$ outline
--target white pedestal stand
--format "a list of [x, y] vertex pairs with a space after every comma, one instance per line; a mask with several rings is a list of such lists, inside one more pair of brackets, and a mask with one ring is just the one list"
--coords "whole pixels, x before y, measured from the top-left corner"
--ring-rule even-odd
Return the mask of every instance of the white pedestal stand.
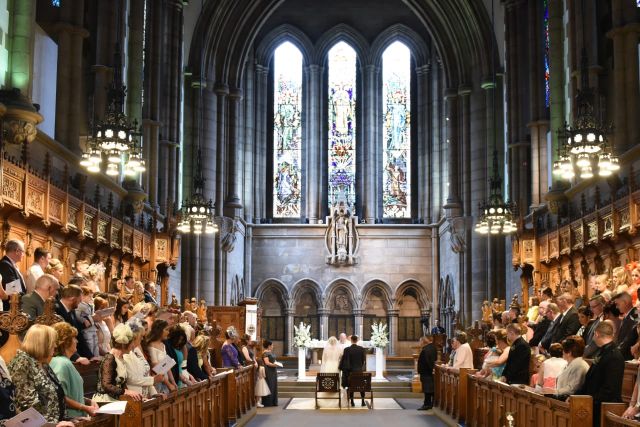
[[304, 348], [298, 348], [298, 381], [304, 381], [306, 376], [305, 363], [306, 365], [306, 349]]
[[374, 380], [385, 380], [384, 375], [383, 377], [384, 365], [384, 358], [383, 349], [379, 348], [375, 348], [375, 359], [376, 357], [375, 369], [376, 373], [375, 374]]

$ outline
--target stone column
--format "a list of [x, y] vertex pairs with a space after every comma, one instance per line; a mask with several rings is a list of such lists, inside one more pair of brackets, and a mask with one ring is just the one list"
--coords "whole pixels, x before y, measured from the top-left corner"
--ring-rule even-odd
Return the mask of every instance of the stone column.
[[[563, 24], [563, 3], [551, 1], [549, 4], [549, 20], [550, 50], [549, 54], [551, 79], [550, 80], [550, 122], [552, 146], [551, 151], [552, 157], [551, 162], [557, 160], [557, 151], [559, 144], [556, 130], [563, 126], [565, 119], [565, 99], [563, 82], [563, 78], [554, 78], [553, 75], [562, 76], [565, 68], [563, 46], [564, 37]], [[557, 178], [552, 177], [553, 187], [560, 183]]]
[[431, 67], [429, 63], [416, 68], [417, 84], [417, 114], [414, 115], [416, 118], [418, 141], [418, 184], [413, 186], [417, 188], [419, 200], [417, 217], [422, 219], [423, 223], [427, 224], [431, 222], [431, 215], [429, 203], [431, 196], [431, 187], [430, 183], [431, 171], [431, 145], [429, 139], [430, 112], [429, 103], [429, 92], [431, 73], [430, 74]]
[[470, 100], [471, 88], [467, 86], [461, 86], [458, 91], [460, 104], [461, 124], [461, 131], [459, 136], [460, 144], [463, 148], [462, 161], [463, 168], [462, 175], [464, 180], [463, 191], [463, 211], [465, 216], [464, 227], [464, 240], [466, 243], [464, 254], [461, 254], [460, 282], [460, 306], [462, 310], [464, 322], [470, 323], [473, 297], [472, 282], [471, 263], [473, 247], [472, 234], [472, 228], [469, 223], [472, 221], [472, 206], [478, 206], [472, 203], [473, 195], [472, 190], [473, 174], [471, 156], [471, 113]]
[[378, 163], [376, 160], [378, 151], [376, 129], [380, 130], [381, 126], [376, 121], [378, 110], [377, 95], [380, 68], [373, 64], [369, 64], [362, 68], [363, 86], [363, 91], [365, 95], [363, 98], [363, 123], [360, 129], [362, 129], [364, 134], [363, 140], [363, 157], [365, 160], [363, 163], [364, 170], [362, 174], [364, 187], [363, 202], [364, 211], [363, 216], [367, 224], [373, 224], [378, 216], [377, 211], [377, 184], [378, 180], [373, 178], [378, 176], [376, 167]]
[[228, 158], [227, 162], [228, 166], [227, 177], [227, 194], [225, 202], [225, 211], [226, 216], [235, 217], [242, 205], [239, 195], [239, 179], [238, 166], [241, 162], [240, 158], [243, 145], [239, 138], [238, 134], [240, 101], [242, 98], [242, 89], [234, 89], [229, 93], [228, 102], [229, 106], [228, 115]]
[[147, 162], [147, 169], [146, 178], [148, 185], [146, 188], [148, 196], [148, 201], [153, 210], [159, 205], [158, 194], [158, 179], [159, 137], [159, 131], [160, 123], [156, 121], [148, 119], [144, 119], [142, 123], [145, 142], [145, 150]]
[[437, 313], [435, 317], [439, 320], [439, 312], [438, 308], [440, 303], [439, 300], [440, 276], [440, 263], [439, 256], [440, 252], [439, 241], [439, 228], [437, 226], [431, 228], [431, 242], [432, 264], [432, 275], [431, 279], [432, 293], [432, 303], [433, 311]]
[[451, 89], [445, 90], [445, 108], [446, 114], [445, 118], [446, 126], [446, 142], [448, 149], [448, 196], [444, 207], [447, 211], [447, 216], [452, 217], [459, 216], [461, 212], [461, 204], [459, 194], [459, 147], [458, 124], [458, 99], [457, 90]]
[[640, 23], [627, 25], [625, 37], [625, 55], [627, 62], [625, 65], [626, 73], [625, 77], [626, 83], [626, 88], [623, 96], [622, 94], [614, 98], [622, 97], [626, 100], [627, 126], [627, 146], [632, 147], [640, 141], [640, 130], [638, 125], [640, 117], [638, 104], [640, 96], [639, 79], [638, 48], [640, 28]]
[[395, 356], [398, 343], [398, 322], [399, 310], [391, 309], [387, 311], [388, 316], [389, 326], [388, 325], [389, 335], [389, 339], [388, 356]]
[[307, 119], [307, 132], [308, 136], [307, 155], [307, 162], [308, 166], [306, 183], [307, 187], [307, 212], [306, 216], [309, 220], [309, 224], [317, 224], [319, 217], [320, 207], [319, 192], [322, 185], [319, 165], [321, 164], [322, 154], [321, 149], [322, 145], [321, 141], [322, 117], [322, 90], [321, 86], [323, 69], [320, 65], [312, 64], [307, 67], [306, 72], [308, 76], [308, 111], [306, 115]]
[[11, 41], [9, 79], [10, 87], [20, 89], [29, 99], [31, 96], [31, 85], [33, 74], [33, 47], [35, 35], [34, 29], [36, 12], [36, 0], [21, 0], [12, 2], [13, 6], [10, 16], [10, 21], [9, 25]]
[[294, 337], [294, 317], [295, 311], [291, 308], [286, 308], [284, 313], [286, 317], [285, 334], [285, 338], [284, 349], [286, 356], [294, 356], [295, 354], [293, 347]]
[[[255, 72], [253, 68], [254, 61], [250, 61], [247, 65], [245, 87], [246, 96], [244, 100], [244, 104], [245, 118], [243, 127], [244, 137], [243, 135], [244, 160], [241, 166], [244, 172], [242, 182], [243, 187], [244, 213], [245, 221], [249, 224], [253, 223], [255, 209], [254, 188], [257, 183], [254, 179], [256, 131], [255, 126], [255, 95], [256, 93], [254, 84], [255, 78]], [[250, 277], [245, 274], [245, 284]], [[245, 293], [245, 295], [250, 295], [250, 293]], [[249, 286], [248, 290], [252, 289]]]
[[223, 84], [217, 84], [214, 90], [217, 98], [216, 142], [217, 146], [216, 167], [216, 193], [215, 197], [216, 211], [216, 216], [222, 216], [224, 205], [224, 198], [226, 160], [225, 136], [227, 104], [226, 99], [229, 92], [229, 87]]
[[266, 216], [265, 200], [266, 192], [266, 182], [273, 177], [265, 176], [266, 171], [267, 145], [267, 132], [266, 128], [267, 118], [267, 109], [268, 68], [259, 64], [255, 64], [255, 71], [256, 111], [257, 111], [256, 122], [256, 133], [255, 147], [253, 184], [254, 200], [254, 223], [259, 224]]
[[320, 336], [320, 340], [327, 340], [328, 338], [328, 320], [329, 312], [331, 312], [327, 309], [318, 309], [317, 313], [318, 315], [319, 320]]
[[357, 335], [362, 341], [364, 335], [363, 324], [363, 310], [359, 309], [355, 309], [353, 310], [354, 318], [354, 330], [353, 334]]

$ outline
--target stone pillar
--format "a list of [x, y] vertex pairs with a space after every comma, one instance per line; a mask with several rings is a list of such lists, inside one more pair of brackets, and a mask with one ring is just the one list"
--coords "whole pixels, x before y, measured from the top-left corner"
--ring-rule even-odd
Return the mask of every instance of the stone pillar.
[[638, 125], [640, 117], [638, 104], [640, 96], [639, 79], [638, 48], [640, 28], [640, 23], [629, 24], [625, 29], [625, 57], [627, 61], [625, 65], [626, 73], [625, 72], [626, 88], [623, 96], [622, 94], [613, 98], [623, 97], [626, 101], [627, 125], [627, 142], [626, 146], [631, 147], [640, 142], [640, 130]]
[[435, 226], [431, 228], [431, 242], [432, 264], [432, 275], [431, 279], [432, 293], [432, 304], [433, 310], [437, 313], [435, 317], [440, 320], [438, 307], [439, 309], [440, 270], [440, 263], [439, 256], [440, 252], [439, 237], [439, 226]]
[[[241, 166], [244, 172], [242, 182], [243, 186], [244, 216], [245, 221], [249, 224], [253, 223], [255, 210], [254, 188], [258, 181], [254, 180], [256, 141], [255, 115], [256, 107], [256, 93], [254, 83], [255, 80], [254, 61], [250, 61], [247, 65], [246, 75], [245, 90], [246, 96], [244, 100], [244, 104], [245, 118], [243, 127], [244, 137], [243, 135], [244, 160]], [[250, 276], [245, 275], [245, 283], [250, 282]], [[248, 292], [244, 295], [251, 295]], [[251, 287], [246, 288], [250, 291]], [[260, 114], [265, 113], [262, 110]]]
[[398, 345], [398, 322], [399, 310], [391, 309], [387, 311], [388, 316], [389, 326], [388, 325], [389, 335], [389, 339], [388, 356], [396, 356], [396, 349]]
[[320, 340], [327, 340], [328, 338], [328, 319], [329, 313], [330, 311], [326, 309], [318, 309], [317, 313], [318, 315], [319, 320], [320, 336]]
[[159, 205], [158, 194], [158, 178], [159, 141], [159, 131], [160, 123], [156, 121], [148, 119], [144, 119], [142, 123], [145, 142], [145, 149], [147, 165], [146, 180], [148, 184], [146, 188], [148, 195], [148, 201], [153, 210]]
[[418, 205], [418, 216], [426, 224], [431, 223], [431, 214], [429, 202], [431, 198], [431, 188], [430, 181], [432, 168], [431, 159], [431, 146], [429, 138], [430, 115], [429, 106], [430, 99], [429, 94], [431, 74], [431, 67], [429, 63], [416, 68], [417, 86], [417, 114], [413, 115], [418, 119], [414, 122], [417, 124], [418, 146], [418, 183], [417, 187], [419, 200]]
[[321, 144], [322, 124], [322, 72], [323, 68], [320, 65], [312, 64], [305, 68], [308, 78], [308, 110], [306, 114], [307, 122], [308, 145], [307, 146], [307, 165], [308, 165], [306, 182], [307, 190], [307, 211], [306, 216], [309, 220], [309, 224], [316, 224], [320, 218], [319, 212], [325, 210], [320, 207], [319, 191], [322, 186], [320, 168], [317, 166], [321, 164], [322, 155]]
[[452, 217], [459, 216], [461, 212], [461, 204], [459, 194], [459, 160], [458, 111], [458, 97], [457, 90], [451, 89], [445, 90], [445, 108], [446, 114], [445, 118], [446, 126], [446, 142], [448, 149], [448, 195], [446, 203], [444, 207], [447, 211], [447, 216]]
[[377, 186], [378, 180], [373, 178], [379, 175], [376, 167], [379, 163], [376, 161], [378, 149], [376, 130], [381, 127], [376, 121], [378, 114], [377, 92], [380, 72], [380, 68], [373, 64], [369, 64], [362, 68], [363, 86], [365, 96], [363, 98], [363, 123], [360, 129], [362, 129], [364, 134], [363, 140], [363, 169], [363, 177], [369, 177], [363, 180], [364, 189], [363, 196], [363, 205], [364, 211], [363, 216], [367, 224], [373, 224], [378, 216], [377, 207], [377, 202], [378, 198], [377, 191]]
[[364, 335], [363, 324], [363, 310], [358, 309], [354, 309], [353, 311], [354, 317], [354, 329], [353, 334], [357, 335], [362, 341]]
[[216, 167], [216, 193], [215, 197], [216, 213], [217, 216], [222, 216], [224, 205], [224, 198], [226, 160], [225, 136], [227, 104], [226, 99], [229, 94], [229, 90], [228, 86], [221, 84], [217, 84], [214, 90], [217, 98], [216, 142], [217, 146]]
[[238, 166], [241, 162], [240, 158], [243, 145], [238, 136], [240, 100], [242, 99], [242, 89], [234, 89], [229, 93], [228, 102], [229, 106], [228, 115], [228, 158], [227, 162], [228, 166], [227, 177], [227, 194], [224, 207], [226, 215], [232, 217], [236, 217], [237, 211], [243, 207], [239, 196], [239, 175]]
[[[559, 146], [558, 137], [556, 130], [562, 127], [565, 121], [565, 100], [563, 78], [555, 78], [552, 76], [563, 76], [565, 67], [563, 40], [564, 42], [563, 20], [563, 3], [551, 1], [549, 4], [549, 25], [550, 45], [549, 54], [551, 79], [550, 80], [550, 118], [551, 138], [552, 142], [551, 153], [552, 157], [551, 162], [557, 160], [557, 150]], [[551, 187], [555, 187], [562, 182], [553, 176]], [[506, 61], [512, 61], [511, 57]]]
[[295, 311], [291, 308], [286, 308], [284, 313], [286, 317], [285, 332], [285, 336], [284, 351], [287, 356], [294, 356], [295, 354], [293, 346], [294, 338], [294, 317]]
[[462, 154], [463, 198], [463, 210], [466, 220], [459, 222], [465, 226], [460, 232], [464, 235], [465, 246], [464, 253], [460, 255], [460, 306], [464, 322], [470, 322], [471, 311], [473, 296], [472, 284], [471, 263], [473, 247], [471, 222], [473, 213], [471, 208], [478, 205], [472, 203], [473, 197], [472, 188], [473, 176], [475, 171], [472, 170], [471, 135], [471, 111], [470, 102], [471, 88], [467, 86], [461, 86], [458, 91], [460, 106], [461, 119], [460, 117], [461, 130], [459, 137], [460, 144], [463, 149]]
[[267, 136], [267, 109], [268, 68], [259, 64], [255, 64], [255, 71], [256, 112], [260, 113], [256, 116], [256, 132], [254, 166], [253, 184], [254, 200], [254, 223], [259, 224], [266, 216], [265, 198], [266, 194], [266, 182], [273, 177], [265, 176], [267, 168], [266, 162], [267, 154], [266, 150], [268, 145], [266, 140]]
[[31, 86], [33, 74], [33, 49], [35, 34], [34, 30], [36, 11], [36, 0], [21, 0], [12, 2], [13, 7], [9, 15], [10, 19], [9, 27], [11, 40], [9, 77], [10, 87], [20, 89], [29, 99], [31, 96]]

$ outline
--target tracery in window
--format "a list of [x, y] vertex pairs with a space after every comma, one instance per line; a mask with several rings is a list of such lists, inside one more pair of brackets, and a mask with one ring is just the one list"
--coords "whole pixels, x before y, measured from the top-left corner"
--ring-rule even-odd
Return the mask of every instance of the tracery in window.
[[355, 213], [356, 146], [356, 53], [346, 42], [339, 42], [328, 52], [328, 201], [330, 210], [338, 201], [344, 201], [353, 215]]
[[549, 51], [550, 47], [549, 28], [549, 0], [544, 0], [543, 9], [544, 13], [543, 22], [544, 52], [544, 68], [545, 90], [545, 104], [547, 108], [550, 106], [550, 62]]
[[291, 42], [284, 42], [274, 51], [274, 100], [273, 135], [274, 141], [273, 216], [280, 218], [294, 218], [300, 216], [301, 200], [301, 142], [302, 61], [302, 54]]
[[394, 42], [383, 52], [383, 92], [382, 96], [383, 110], [383, 216], [387, 218], [409, 218], [411, 214], [410, 205], [410, 149], [411, 145], [410, 118], [410, 100], [411, 64], [410, 51], [407, 46], [400, 42]]

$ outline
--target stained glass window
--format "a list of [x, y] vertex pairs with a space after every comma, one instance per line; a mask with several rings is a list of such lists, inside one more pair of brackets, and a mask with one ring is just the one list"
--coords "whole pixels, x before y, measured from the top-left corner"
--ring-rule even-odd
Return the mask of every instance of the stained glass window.
[[549, 0], [544, 0], [543, 10], [544, 10], [543, 26], [544, 42], [544, 67], [545, 89], [545, 104], [547, 108], [550, 106], [550, 71], [549, 50], [550, 46], [549, 31]]
[[329, 208], [342, 201], [348, 206], [352, 214], [355, 214], [355, 178], [356, 172], [355, 157], [356, 107], [356, 53], [346, 42], [339, 42], [329, 51], [328, 58], [328, 183], [328, 198]]
[[51, 0], [52, 5], [55, 7], [60, 7], [60, 4], [61, 0]]
[[302, 56], [299, 50], [290, 42], [285, 42], [276, 49], [274, 55], [274, 126], [273, 130], [274, 148], [273, 216], [281, 218], [291, 218], [300, 216], [301, 174], [301, 110], [302, 88]]
[[409, 218], [411, 214], [410, 209], [410, 118], [410, 52], [407, 46], [399, 42], [394, 42], [383, 52], [383, 169], [383, 216], [389, 218]]

